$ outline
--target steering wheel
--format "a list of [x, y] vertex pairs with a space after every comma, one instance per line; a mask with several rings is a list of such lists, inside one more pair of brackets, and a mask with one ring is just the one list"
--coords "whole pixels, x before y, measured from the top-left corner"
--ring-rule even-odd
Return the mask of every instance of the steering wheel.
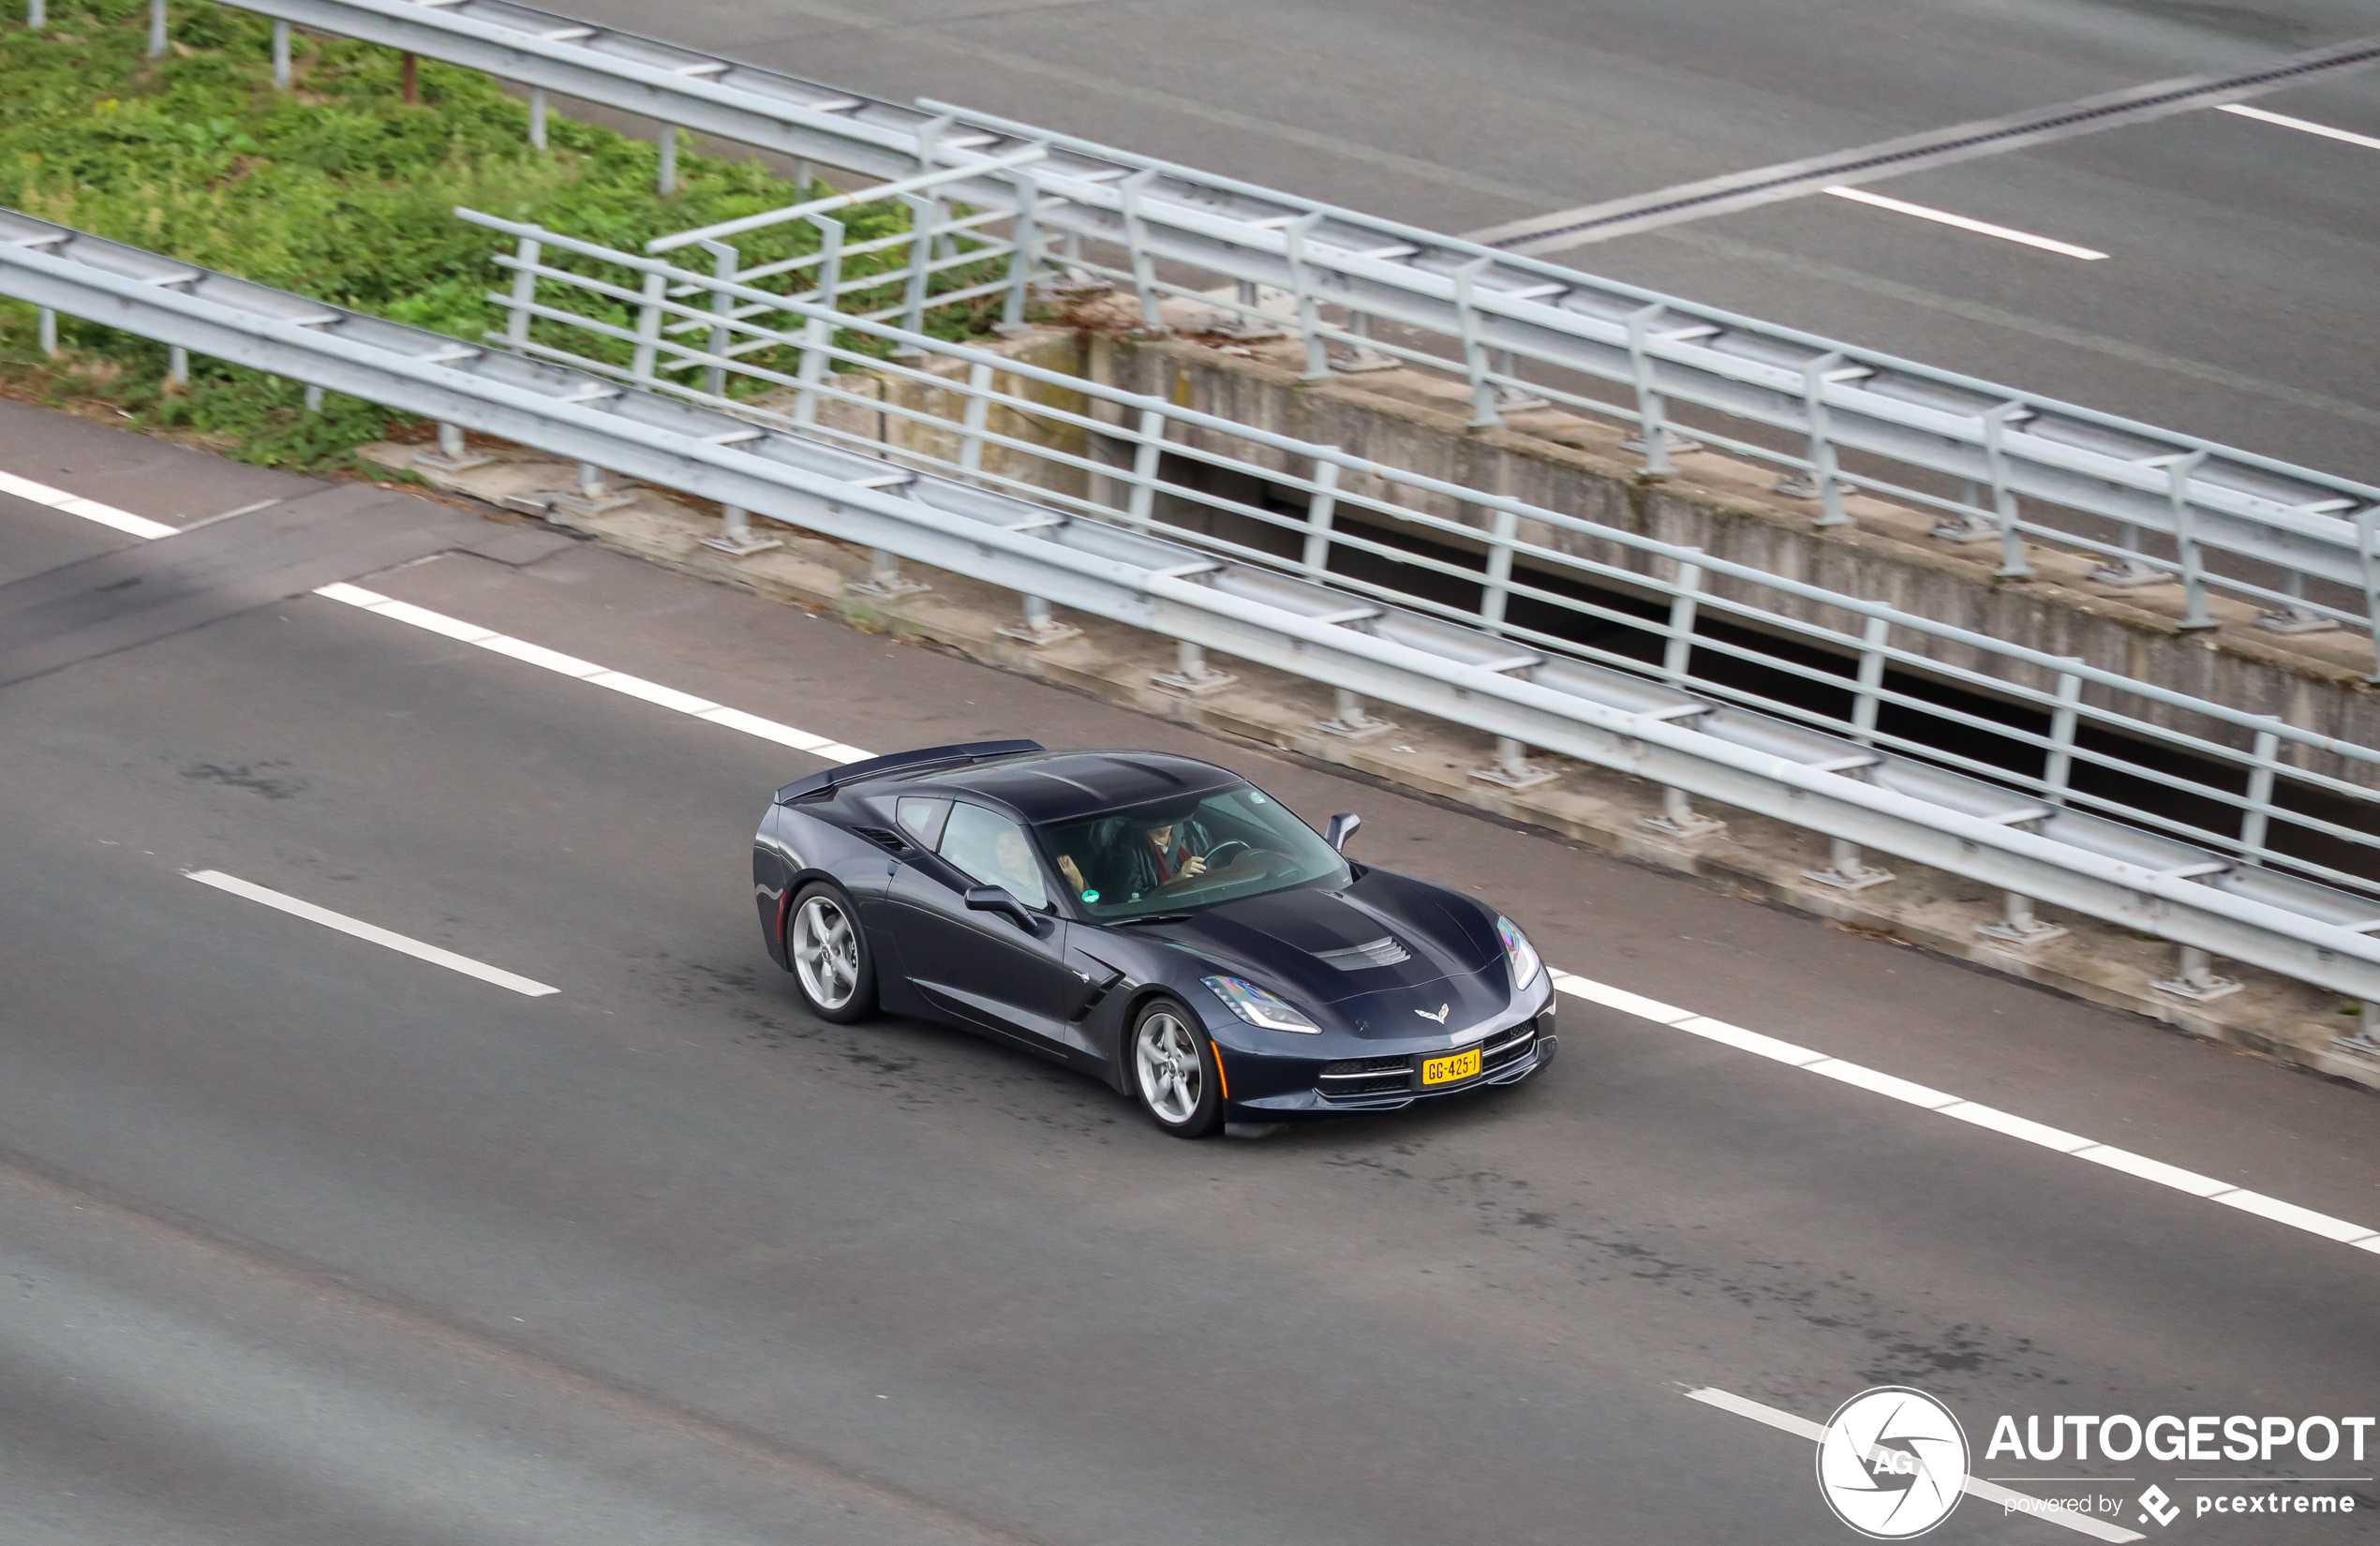
[[1227, 850], [1237, 849], [1250, 853], [1254, 852], [1253, 845], [1242, 840], [1225, 840], [1204, 855], [1209, 872], [1223, 868], [1226, 861], [1222, 857]]

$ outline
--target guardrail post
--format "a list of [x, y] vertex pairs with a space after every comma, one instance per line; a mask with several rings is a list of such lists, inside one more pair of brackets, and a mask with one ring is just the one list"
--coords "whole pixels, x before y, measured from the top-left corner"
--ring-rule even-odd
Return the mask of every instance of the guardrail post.
[[1528, 747], [1524, 743], [1511, 737], [1498, 736], [1495, 742], [1495, 760], [1487, 766], [1471, 770], [1471, 778], [1516, 792], [1551, 782], [1559, 776], [1554, 770], [1531, 764], [1527, 759]]
[[46, 358], [58, 359], [61, 353], [58, 338], [57, 315], [53, 308], [37, 308], [37, 337], [39, 349]]
[[[2061, 809], [2067, 803], [2083, 678], [2071, 672], [2060, 672], [2056, 688], [2057, 707], [2051, 715], [2051, 748], [2045, 761], [2044, 779], [2047, 802]], [[2080, 657], [2073, 657], [2076, 664], [2082, 663]]]
[[1847, 892], [1856, 892], [1893, 881], [1896, 877], [1892, 872], [1866, 868], [1860, 845], [1839, 838], [1831, 838], [1828, 869], [1804, 871], [1803, 877], [1818, 884]]
[[749, 513], [745, 509], [733, 505], [722, 505], [722, 524], [720, 535], [699, 538], [702, 545], [739, 557], [783, 546], [781, 540], [757, 537], [751, 528]]
[[1864, 747], [1873, 747], [1880, 703], [1880, 694], [1886, 663], [1885, 651], [1891, 626], [1888, 618], [1870, 616], [1864, 626], [1862, 649], [1857, 673], [1852, 719], [1854, 743]]
[[2038, 946], [2065, 936], [2071, 931], [2066, 927], [2043, 922], [2034, 914], [2034, 899], [2012, 891], [2003, 893], [2003, 912], [2001, 921], [1975, 926], [1975, 933], [2004, 944], [2024, 948]]
[[168, 31], [167, 0], [150, 0], [147, 58], [159, 59], [165, 56], [168, 47]]
[[548, 104], [545, 89], [540, 86], [533, 86], [528, 90], [528, 139], [532, 148], [541, 151], [548, 150]]
[[1807, 361], [1803, 369], [1803, 390], [1809, 468], [1791, 470], [1773, 485], [1773, 492], [1792, 498], [1819, 498], [1822, 508], [1815, 526], [1824, 528], [1852, 523], [1852, 519], [1843, 509], [1841, 485], [1837, 479], [1837, 453], [1831, 435], [1831, 414], [1822, 395], [1829, 373], [1840, 365], [1845, 356], [1837, 350]]
[[1509, 605], [1518, 516], [1512, 509], [1498, 507], [1493, 513], [1480, 615], [1482, 625], [1491, 632], [1501, 632]]
[[2254, 620], [2254, 626], [2263, 631], [2284, 635], [2300, 635], [2331, 631], [2340, 626], [2335, 619], [2316, 614], [2305, 602], [2306, 576], [2302, 571], [2292, 569], [2283, 575], [2283, 587], [2288, 601], [2281, 607], [2261, 612]]
[[1374, 348], [1371, 343], [1373, 319], [1369, 313], [1358, 311], [1349, 305], [1347, 331], [1352, 338], [1346, 352], [1331, 361], [1333, 371], [1340, 374], [1359, 374], [1400, 368], [1403, 362]]
[[[1682, 559], [1677, 562], [1664, 647], [1662, 678], [1673, 686], [1681, 686], [1688, 679], [1703, 569], [1701, 565]], [[1698, 547], [1687, 550], [1700, 556], [1703, 550]]]
[[1040, 196], [1038, 184], [1023, 167], [1011, 171], [1010, 180], [1017, 191], [1017, 213], [1011, 230], [1007, 291], [1004, 300], [1003, 320], [995, 331], [1014, 331], [1025, 328], [1027, 301], [1034, 277], [1041, 265], [1038, 217]]
[[1195, 697], [1210, 695], [1237, 684], [1238, 676], [1210, 669], [1203, 647], [1184, 641], [1178, 643], [1176, 670], [1153, 674], [1154, 683], [1177, 692]]
[[842, 246], [845, 233], [843, 223], [819, 214], [805, 216], [820, 232], [821, 250], [816, 271], [818, 279], [817, 301], [822, 313], [808, 318], [804, 326], [796, 377], [798, 384], [794, 417], [797, 425], [808, 426], [815, 424], [819, 383], [829, 369], [834, 325], [830, 316], [837, 304]]
[[1156, 409], [1143, 409], [1138, 419], [1125, 513], [1127, 520], [1136, 529], [1146, 531], [1152, 528], [1167, 424], [1166, 416]]
[[2366, 616], [2375, 652], [2375, 668], [2367, 675], [2367, 682], [2380, 683], [2380, 504], [2374, 504], [2358, 512], [2354, 518], [2358, 535], [2358, 558], [2366, 604]]
[[637, 320], [635, 344], [632, 360], [631, 374], [635, 383], [649, 390], [654, 385], [656, 362], [662, 319], [662, 304], [666, 298], [668, 278], [659, 272], [647, 272], [643, 277]]
[[962, 478], [969, 483], [979, 483], [994, 372], [989, 364], [978, 362], [969, 364], [966, 401], [963, 409], [959, 466]]
[[556, 501], [560, 506], [581, 514], [598, 514], [632, 502], [632, 496], [612, 491], [607, 486], [605, 470], [593, 463], [582, 462], [578, 466], [578, 487], [574, 496], [566, 496]]
[[1309, 499], [1305, 534], [1301, 560], [1303, 572], [1310, 578], [1324, 582], [1329, 576], [1329, 555], [1332, 535], [1340, 465], [1333, 461], [1316, 459], [1311, 480], [1316, 486]]
[[1644, 473], [1662, 478], [1675, 473], [1673, 454], [1701, 449], [1699, 444], [1680, 436], [1673, 439], [1668, 423], [1666, 396], [1658, 389], [1654, 361], [1650, 353], [1650, 324], [1665, 307], [1658, 303], [1630, 313], [1628, 319], [1630, 360], [1637, 400], [1638, 437], [1621, 442], [1621, 449], [1640, 451], [1645, 457]]
[[2203, 449], [2173, 461], [2168, 468], [2168, 495], [2185, 592], [2185, 617], [2178, 626], [2184, 632], [2210, 631], [2221, 625], [2209, 616], [2204, 577], [2203, 557], [2194, 536], [2194, 510], [2189, 497], [2190, 475], [2209, 454]]
[[2119, 523], [2120, 535], [2117, 554], [2113, 560], [2092, 571], [2089, 576], [2094, 583], [2116, 588], [2130, 588], [2170, 583], [2173, 576], [2165, 571], [2147, 562], [2139, 556], [2140, 533], [2136, 524]]
[[1129, 259], [1141, 314], [1143, 331], [1152, 335], [1161, 335], [1168, 332], [1162, 314], [1162, 303], [1154, 284], [1153, 259], [1145, 242], [1145, 224], [1140, 212], [1140, 192], [1159, 176], [1159, 170], [1151, 166], [1125, 178], [1118, 185]]
[[2258, 731], [2254, 743], [2253, 764], [2241, 825], [2240, 841], [2243, 857], [2251, 864], [2262, 866], [2268, 855], [2267, 843], [2276, 776], [2280, 736], [2272, 730]]
[[852, 583], [845, 588], [888, 601], [896, 601], [908, 596], [929, 591], [931, 587], [929, 584], [906, 578], [901, 572], [899, 557], [886, 549], [871, 549], [869, 578]]
[[[727, 323], [734, 319], [735, 303], [726, 287], [736, 281], [739, 267], [739, 250], [730, 244], [707, 239], [696, 244], [713, 258], [713, 276], [720, 284], [712, 292], [712, 311], [718, 320], [708, 330], [707, 352], [723, 361], [733, 338]], [[713, 364], [706, 368], [705, 391], [713, 397], [725, 396], [727, 367], [724, 364]]]
[[2006, 426], [2012, 420], [2030, 416], [2030, 410], [2020, 402], [2008, 402], [1983, 414], [1986, 456], [1992, 491], [1994, 513], [1999, 527], [2002, 562], [1995, 573], [2001, 578], [2030, 578], [2032, 572], [2025, 558], [2018, 517], [2017, 497], [2008, 485], [2003, 438]]
[[448, 423], [440, 423], [437, 425], [438, 448], [436, 452], [416, 452], [412, 457], [413, 466], [449, 473], [457, 473], [491, 463], [496, 458], [484, 453], [475, 453], [469, 451], [465, 432], [460, 426]]
[[187, 386], [189, 379], [190, 355], [186, 348], [177, 345], [169, 347], [167, 379], [169, 383], [175, 386]]
[[[901, 327], [912, 334], [923, 332], [923, 314], [927, 302], [932, 243], [941, 207], [940, 198], [913, 194], [902, 194], [900, 201], [910, 209], [913, 228]], [[895, 351], [898, 357], [916, 357], [922, 352], [913, 349]]]
[[277, 90], [288, 90], [292, 82], [290, 27], [289, 22], [276, 20], [272, 23], [271, 52], [274, 86]]
[[658, 151], [657, 191], [661, 196], [671, 196], [677, 191], [677, 171], [678, 129], [675, 125], [664, 123], [661, 126], [657, 139]]
[[1048, 600], [1028, 595], [1022, 597], [1023, 622], [1021, 626], [1003, 628], [997, 631], [1000, 635], [1019, 641], [1030, 647], [1038, 647], [1079, 637], [1082, 632], [1080, 628], [1055, 620]]
[[1688, 841], [1715, 835], [1725, 830], [1726, 822], [1702, 815], [1694, 810], [1690, 797], [1685, 791], [1665, 785], [1661, 795], [1661, 815], [1640, 819], [1639, 825], [1675, 840]]
[[1490, 377], [1487, 351], [1480, 335], [1480, 325], [1472, 300], [1477, 276], [1496, 260], [1491, 254], [1464, 263], [1453, 271], [1460, 345], [1471, 390], [1473, 411], [1469, 425], [1474, 428], [1495, 427], [1502, 423]]
[[28, 0], [27, 16], [27, 27], [37, 32], [46, 26], [46, 0]]
[[1319, 302], [1314, 291], [1304, 256], [1305, 238], [1325, 217], [1318, 210], [1298, 217], [1283, 228], [1284, 252], [1300, 329], [1304, 346], [1304, 365], [1300, 377], [1306, 381], [1327, 379], [1331, 376], [1326, 342], [1320, 333]]
[[325, 394], [324, 389], [319, 385], [310, 384], [305, 388], [305, 409], [306, 412], [319, 414], [322, 411]]
[[535, 271], [542, 261], [542, 243], [534, 238], [518, 238], [514, 258], [513, 276], [507, 308], [506, 345], [513, 353], [526, 354], [538, 276]]
[[2238, 981], [2220, 977], [2213, 972], [2211, 956], [2206, 949], [2182, 944], [2179, 949], [2179, 966], [2177, 977], [2153, 982], [2152, 987], [2161, 991], [2194, 1002], [2206, 1002], [2224, 997], [2240, 990], [2242, 985]]
[[1333, 718], [1309, 721], [1309, 727], [1341, 739], [1362, 740], [1376, 737], [1396, 728], [1393, 722], [1369, 717], [1364, 698], [1350, 690], [1334, 688]]

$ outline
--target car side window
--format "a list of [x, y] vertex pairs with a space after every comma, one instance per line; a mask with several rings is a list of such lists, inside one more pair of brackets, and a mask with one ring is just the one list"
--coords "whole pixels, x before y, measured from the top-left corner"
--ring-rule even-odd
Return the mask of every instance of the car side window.
[[1027, 907], [1043, 908], [1049, 904], [1048, 889], [1023, 827], [988, 809], [959, 802], [950, 808], [937, 850], [944, 859], [982, 884], [1002, 886]]
[[940, 844], [952, 802], [946, 798], [906, 796], [897, 800], [895, 807], [896, 822], [922, 847], [930, 852]]

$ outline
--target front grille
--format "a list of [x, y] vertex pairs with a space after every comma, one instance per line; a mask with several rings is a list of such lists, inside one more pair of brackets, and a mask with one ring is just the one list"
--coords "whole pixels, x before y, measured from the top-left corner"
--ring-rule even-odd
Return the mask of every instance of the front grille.
[[1326, 1064], [1318, 1078], [1318, 1093], [1327, 1098], [1341, 1099], [1406, 1093], [1411, 1089], [1414, 1076], [1411, 1057], [1385, 1057], [1335, 1062]]
[[1533, 1047], [1536, 1032], [1535, 1021], [1526, 1021], [1491, 1037], [1482, 1047], [1482, 1076], [1516, 1063], [1527, 1055]]

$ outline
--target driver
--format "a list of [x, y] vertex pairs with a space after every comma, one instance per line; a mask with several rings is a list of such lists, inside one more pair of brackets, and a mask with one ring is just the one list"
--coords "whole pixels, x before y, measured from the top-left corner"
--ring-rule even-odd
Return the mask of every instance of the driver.
[[[1192, 815], [1170, 816], [1119, 825], [1111, 829], [1094, 860], [1103, 879], [1112, 881], [1111, 889], [1127, 898], [1142, 896], [1206, 874], [1213, 843], [1203, 825]], [[1078, 894], [1093, 888], [1073, 855], [1061, 854], [1054, 862]]]

